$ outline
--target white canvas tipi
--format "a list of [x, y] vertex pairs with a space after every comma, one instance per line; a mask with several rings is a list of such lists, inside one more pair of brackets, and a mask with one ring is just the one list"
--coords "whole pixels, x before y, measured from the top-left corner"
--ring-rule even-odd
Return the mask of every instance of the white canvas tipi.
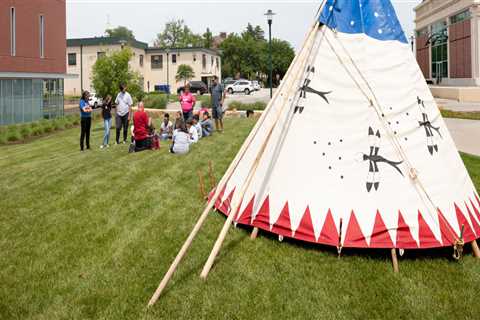
[[252, 226], [287, 237], [334, 246], [372, 248], [428, 248], [454, 245], [461, 235], [465, 243], [480, 237], [480, 202], [473, 185], [408, 44], [390, 1], [384, 0], [328, 0], [322, 10], [318, 25], [310, 36], [276, 97], [252, 134], [253, 139], [221, 192], [215, 206], [225, 214], [230, 214], [235, 203], [240, 203], [234, 217], [235, 222]]
[[150, 302], [154, 303], [170, 278], [213, 206], [229, 216], [201, 275], [206, 277], [232, 222], [251, 226], [286, 237], [335, 247], [419, 249], [461, 245], [469, 241], [477, 249], [475, 241], [480, 235], [480, 200], [416, 61], [389, 0], [327, 0], [321, 7], [318, 20], [309, 33], [301, 50], [295, 58], [281, 85], [217, 187], [212, 193], [208, 205]]

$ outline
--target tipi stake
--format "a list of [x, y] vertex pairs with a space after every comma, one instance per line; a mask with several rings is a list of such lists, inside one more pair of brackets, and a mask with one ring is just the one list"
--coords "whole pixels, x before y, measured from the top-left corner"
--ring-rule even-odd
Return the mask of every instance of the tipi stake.
[[212, 190], [215, 186], [216, 184], [215, 178], [213, 174], [213, 167], [211, 159], [209, 162], [209, 169], [210, 185], [210, 186]]
[[251, 233], [250, 239], [251, 238], [253, 240], [257, 238], [259, 230], [257, 227], [254, 227]]
[[479, 257], [480, 259], [480, 250], [476, 241], [477, 240], [473, 240], [471, 243], [472, 250], [474, 257], [478, 259]]
[[[200, 277], [205, 280], [207, 277], [216, 257], [218, 254], [235, 216], [234, 212], [237, 212], [241, 203], [239, 199], [244, 195], [247, 190], [259, 164], [274, 129], [287, 102], [285, 98], [282, 106], [278, 109], [276, 117], [267, 134], [258, 153], [257, 154], [255, 160], [250, 168], [249, 173], [245, 181], [239, 194], [240, 196], [236, 200], [220, 233], [208, 258], [201, 273]], [[300, 75], [296, 75], [292, 81], [287, 91], [287, 96], [289, 96], [296, 88], [294, 84], [300, 82], [300, 76], [304, 72], [299, 71]], [[298, 70], [303, 70], [309, 56], [309, 52], [305, 50], [304, 55], [300, 61], [300, 66]], [[313, 46], [316, 32], [309, 35], [308, 47], [311, 45], [313, 49]], [[316, 23], [314, 28], [318, 28], [318, 23]]]
[[205, 189], [204, 179], [202, 174], [200, 170], [197, 172], [199, 179], [199, 188], [202, 199], [205, 199], [207, 196]]
[[392, 262], [394, 273], [398, 273], [399, 271], [398, 261], [397, 257], [396, 250], [395, 248], [392, 248], [391, 251]]

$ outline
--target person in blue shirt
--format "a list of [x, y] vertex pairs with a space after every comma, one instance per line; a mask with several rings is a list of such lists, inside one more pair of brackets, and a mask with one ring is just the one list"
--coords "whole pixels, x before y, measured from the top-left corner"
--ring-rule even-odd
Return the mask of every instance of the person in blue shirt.
[[90, 95], [88, 91], [84, 91], [81, 98], [79, 105], [81, 121], [80, 149], [84, 152], [84, 141], [87, 149], [90, 149], [90, 136], [92, 109], [89, 105], [88, 99]]

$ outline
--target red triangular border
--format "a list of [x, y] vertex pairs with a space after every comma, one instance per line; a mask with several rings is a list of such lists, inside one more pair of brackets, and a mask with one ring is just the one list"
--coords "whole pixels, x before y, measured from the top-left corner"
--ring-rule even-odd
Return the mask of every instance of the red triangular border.
[[270, 215], [269, 200], [269, 196], [267, 196], [264, 201], [260, 209], [254, 219], [252, 225], [261, 229], [269, 231], [270, 229]]
[[428, 225], [424, 219], [420, 211], [418, 211], [419, 236], [420, 248], [427, 248], [442, 247], [442, 245], [436, 238]]
[[354, 211], [352, 211], [350, 217], [349, 222], [345, 236], [345, 241], [344, 239], [343, 247], [351, 247], [364, 248], [368, 247], [366, 240], [362, 232], [355, 215]]
[[398, 221], [396, 239], [396, 248], [407, 249], [413, 249], [418, 248], [418, 244], [413, 237], [410, 228], [406, 223], [403, 217], [401, 212], [399, 210]]
[[292, 233], [291, 222], [290, 218], [288, 202], [286, 202], [277, 220], [273, 226], [271, 230], [273, 233], [288, 237], [292, 237]]
[[[253, 195], [251, 199], [241, 214], [239, 213], [236, 218], [236, 222], [240, 224], [245, 224], [249, 225], [251, 221], [251, 219], [253, 212], [253, 208], [255, 199], [255, 195]], [[240, 206], [239, 209], [240, 211]]]
[[329, 209], [327, 214], [319, 237], [317, 241], [320, 243], [330, 245], [337, 246], [339, 241], [339, 234], [334, 222], [332, 214], [330, 209]]
[[389, 233], [380, 214], [378, 210], [377, 210], [374, 227], [372, 231], [370, 243], [370, 248], [394, 248], [394, 246]]
[[301, 240], [312, 242], [316, 242], [315, 234], [311, 217], [311, 215], [309, 207], [307, 206], [301, 221], [298, 228], [295, 230], [295, 234], [294, 238]]
[[230, 194], [227, 197], [222, 203], [220, 207], [220, 209], [224, 214], [228, 216], [229, 215], [232, 208], [231, 207], [231, 202], [235, 192], [235, 187], [231, 190]]
[[459, 230], [462, 230], [462, 225], [464, 225], [464, 227], [463, 238], [464, 242], [470, 242], [476, 239], [476, 236], [470, 224], [461, 210], [455, 202], [455, 209], [458, 222], [459, 226]]
[[440, 209], [438, 209], [438, 216], [441, 234], [443, 245], [444, 246], [450, 246], [455, 244], [456, 238], [457, 236], [454, 230], [444, 216]]

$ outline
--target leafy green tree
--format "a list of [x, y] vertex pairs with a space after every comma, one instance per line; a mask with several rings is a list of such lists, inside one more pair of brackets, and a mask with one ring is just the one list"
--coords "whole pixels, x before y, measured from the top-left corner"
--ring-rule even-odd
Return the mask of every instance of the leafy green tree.
[[132, 96], [138, 100], [142, 99], [143, 91], [139, 74], [130, 69], [129, 62], [133, 56], [131, 49], [125, 48], [122, 50], [113, 52], [99, 58], [95, 63], [92, 69], [92, 84], [97, 94], [103, 98], [110, 94], [114, 99], [119, 90], [119, 85], [123, 83], [127, 85], [128, 89]]
[[135, 40], [135, 38], [133, 32], [126, 27], [122, 26], [119, 26], [115, 28], [108, 29], [105, 31], [107, 36], [110, 37], [123, 39], [128, 41]]
[[178, 68], [176, 76], [176, 81], [179, 82], [184, 81], [184, 86], [188, 80], [193, 78], [195, 75], [193, 68], [191, 66], [184, 64], [182, 64], [178, 66]]
[[158, 34], [156, 39], [153, 44], [158, 47], [170, 48], [181, 47], [198, 47], [203, 46], [204, 41], [203, 36], [193, 33], [190, 29], [184, 22], [183, 20], [173, 20], [166, 23], [164, 30]]
[[250, 37], [257, 41], [265, 41], [265, 38], [263, 29], [258, 25], [254, 27], [252, 24], [248, 23], [248, 24], [245, 31], [242, 34], [242, 38], [246, 39], [244, 38]]
[[[285, 74], [287, 70], [295, 56], [295, 52], [291, 45], [286, 41], [274, 38], [272, 40], [272, 57], [273, 81], [275, 85], [278, 85], [276, 78], [277, 73], [282, 79]], [[268, 42], [266, 42], [263, 48], [262, 57], [262, 61], [260, 70], [263, 74], [268, 75], [269, 73], [269, 63], [268, 65], [269, 53]]]
[[206, 48], [212, 48], [213, 44], [213, 35], [209, 28], [207, 28], [205, 33], [203, 35], [203, 46]]

